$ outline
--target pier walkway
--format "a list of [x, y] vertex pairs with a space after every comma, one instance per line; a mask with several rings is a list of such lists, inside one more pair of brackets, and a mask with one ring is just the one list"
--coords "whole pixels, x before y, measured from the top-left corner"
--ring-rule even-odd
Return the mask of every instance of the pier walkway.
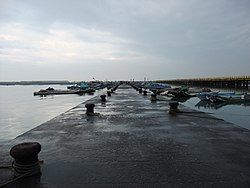
[[[7, 163], [11, 160], [8, 153], [10, 148], [15, 144], [26, 141], [36, 141], [42, 144], [42, 150], [39, 156], [40, 160], [44, 160], [42, 167], [42, 176], [36, 179], [32, 178], [21, 180], [6, 187], [88, 187], [250, 187], [250, 131], [203, 113], [199, 113], [183, 106], [179, 106], [181, 110], [187, 112], [175, 115], [168, 115], [168, 101], [151, 102], [148, 96], [144, 96], [131, 88], [122, 85], [108, 98], [106, 103], [101, 103], [99, 96], [87, 101], [95, 104], [95, 116], [89, 116], [85, 115], [85, 102], [45, 123], [21, 135], [9, 143], [0, 147], [0, 162]], [[0, 182], [12, 175], [5, 170], [0, 169]]]

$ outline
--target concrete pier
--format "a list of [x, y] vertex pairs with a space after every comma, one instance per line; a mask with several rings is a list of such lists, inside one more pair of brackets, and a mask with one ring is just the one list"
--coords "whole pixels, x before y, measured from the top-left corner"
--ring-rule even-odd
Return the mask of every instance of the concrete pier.
[[[121, 85], [107, 100], [105, 104], [101, 102], [99, 96], [88, 101], [21, 135], [12, 141], [0, 147], [0, 165], [5, 165], [11, 162], [9, 151], [12, 146], [18, 143], [29, 141], [38, 142], [43, 146], [39, 156], [45, 162], [41, 165], [42, 176], [23, 179], [5, 187], [29, 187], [26, 185], [32, 185], [31, 187], [127, 187], [250, 187], [250, 131], [211, 116], [207, 114], [194, 111], [181, 105], [177, 108], [186, 113], [168, 114], [169, 106], [168, 101], [162, 101], [150, 102], [150, 96], [143, 96], [130, 87]], [[0, 183], [12, 178], [11, 170], [6, 169], [0, 169]], [[95, 103], [95, 114], [91, 116], [86, 115], [85, 108], [86, 103]]]

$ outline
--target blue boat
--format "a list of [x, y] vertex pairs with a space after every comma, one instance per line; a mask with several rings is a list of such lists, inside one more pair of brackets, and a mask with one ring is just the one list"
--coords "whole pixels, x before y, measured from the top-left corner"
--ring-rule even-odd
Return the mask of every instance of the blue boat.
[[152, 82], [150, 83], [146, 83], [144, 84], [144, 88], [151, 90], [159, 90], [171, 88], [171, 86], [167, 84], [158, 83]]

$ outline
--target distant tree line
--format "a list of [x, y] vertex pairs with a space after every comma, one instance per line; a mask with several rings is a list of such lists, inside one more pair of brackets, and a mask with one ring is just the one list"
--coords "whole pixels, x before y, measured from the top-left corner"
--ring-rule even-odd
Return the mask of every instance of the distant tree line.
[[62, 81], [10, 81], [6, 82], [0, 82], [0, 85], [50, 85], [54, 84], [52, 85], [57, 84], [63, 85], [74, 84], [78, 82]]

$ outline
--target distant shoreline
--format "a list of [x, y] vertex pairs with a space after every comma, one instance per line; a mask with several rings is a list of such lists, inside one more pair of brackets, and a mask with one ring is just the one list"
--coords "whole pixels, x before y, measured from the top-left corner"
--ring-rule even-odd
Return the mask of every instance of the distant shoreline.
[[12, 81], [8, 82], [0, 82], [0, 85], [6, 85], [4, 86], [13, 85], [66, 85], [75, 84], [78, 82], [62, 81]]

